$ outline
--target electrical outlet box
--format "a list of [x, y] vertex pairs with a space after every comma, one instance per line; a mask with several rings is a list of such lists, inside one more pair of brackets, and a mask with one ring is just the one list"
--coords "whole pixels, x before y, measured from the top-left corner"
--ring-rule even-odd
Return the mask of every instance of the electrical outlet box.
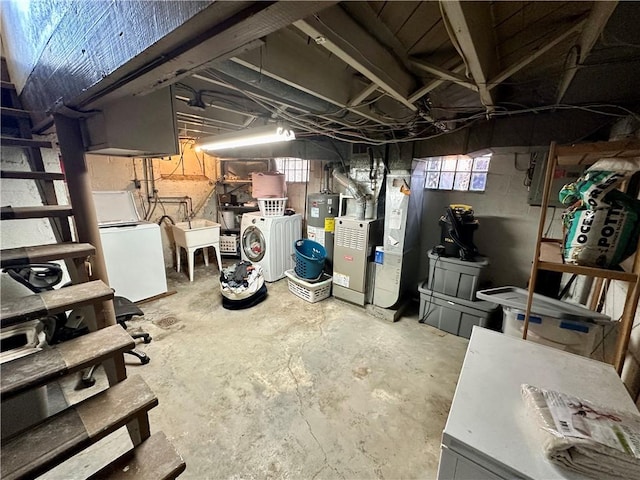
[[[579, 165], [567, 165], [565, 166], [557, 165], [554, 174], [549, 197], [549, 206], [562, 208], [566, 207], [558, 200], [558, 195], [563, 186], [567, 184], [572, 183], [580, 177], [584, 172], [587, 166]], [[528, 204], [534, 206], [539, 206], [542, 204], [543, 192], [546, 170], [547, 158], [545, 154], [542, 159], [538, 160], [534, 168], [531, 185], [529, 191]]]

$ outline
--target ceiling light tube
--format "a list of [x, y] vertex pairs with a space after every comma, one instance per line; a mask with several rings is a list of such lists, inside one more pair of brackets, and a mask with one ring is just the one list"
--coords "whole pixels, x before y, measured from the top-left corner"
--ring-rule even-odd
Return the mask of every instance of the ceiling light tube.
[[295, 140], [295, 132], [283, 124], [273, 124], [267, 126], [248, 129], [200, 139], [195, 147], [205, 151], [211, 151], [227, 149], [238, 147], [248, 146], [288, 141]]

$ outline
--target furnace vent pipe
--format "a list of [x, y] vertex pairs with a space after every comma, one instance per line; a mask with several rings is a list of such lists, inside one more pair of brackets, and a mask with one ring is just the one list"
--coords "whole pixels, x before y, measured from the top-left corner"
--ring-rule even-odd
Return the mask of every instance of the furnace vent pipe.
[[362, 191], [361, 187], [346, 175], [338, 170], [334, 169], [332, 173], [333, 177], [341, 184], [345, 187], [350, 195], [353, 196], [356, 201], [366, 201], [366, 193]]
[[356, 200], [356, 216], [358, 220], [365, 220], [366, 204], [369, 195], [362, 190], [361, 186], [355, 182], [346, 175], [335, 168], [332, 173], [333, 177], [342, 185], [346, 188], [348, 193]]

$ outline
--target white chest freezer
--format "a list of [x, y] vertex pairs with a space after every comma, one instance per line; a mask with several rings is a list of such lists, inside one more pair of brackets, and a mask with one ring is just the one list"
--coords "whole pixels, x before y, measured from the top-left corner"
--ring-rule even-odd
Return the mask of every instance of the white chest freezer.
[[131, 192], [121, 191], [109, 192], [94, 192], [94, 197], [104, 255], [110, 287], [115, 290], [115, 294], [135, 302], [165, 293], [167, 289], [166, 275], [160, 228], [156, 223], [140, 221]]
[[638, 412], [624, 385], [611, 365], [494, 332], [474, 326], [449, 415], [443, 434], [438, 479], [474, 480], [479, 479], [556, 479], [586, 480], [586, 477], [554, 465], [544, 457], [535, 422], [527, 415], [521, 395], [521, 384], [527, 384], [572, 395], [622, 411]]

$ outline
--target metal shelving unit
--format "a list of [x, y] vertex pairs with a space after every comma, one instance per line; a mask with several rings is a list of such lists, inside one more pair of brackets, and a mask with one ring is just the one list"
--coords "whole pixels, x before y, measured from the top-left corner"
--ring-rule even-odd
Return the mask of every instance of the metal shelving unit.
[[527, 304], [524, 324], [523, 339], [527, 337], [534, 288], [539, 270], [544, 270], [583, 275], [603, 279], [624, 281], [629, 283], [624, 309], [620, 322], [613, 364], [619, 375], [622, 370], [640, 294], [640, 242], [639, 240], [632, 272], [626, 272], [619, 270], [589, 267], [563, 263], [561, 239], [548, 238], [544, 236], [551, 186], [557, 166], [574, 165], [590, 165], [602, 158], [640, 157], [640, 141], [633, 139], [628, 140], [561, 146], [553, 142], [549, 151], [537, 238], [529, 283]]
[[[252, 183], [250, 172], [242, 168], [243, 165], [248, 164], [252, 162], [264, 165], [263, 170], [268, 170], [270, 160], [266, 159], [249, 159], [219, 158], [218, 167], [218, 180], [216, 186], [216, 194], [230, 194], [239, 191], [248, 193]], [[222, 248], [221, 255], [235, 257], [240, 257], [240, 224], [234, 225], [232, 229], [223, 223], [221, 242], [226, 237], [235, 237], [238, 245], [235, 251], [231, 251], [231, 241]], [[259, 210], [257, 203], [253, 206], [229, 204], [222, 204], [218, 203], [218, 208], [220, 212], [234, 212], [234, 215], [241, 215], [241, 214]], [[236, 169], [231, 168], [234, 164]], [[227, 178], [230, 176], [234, 178]]]

